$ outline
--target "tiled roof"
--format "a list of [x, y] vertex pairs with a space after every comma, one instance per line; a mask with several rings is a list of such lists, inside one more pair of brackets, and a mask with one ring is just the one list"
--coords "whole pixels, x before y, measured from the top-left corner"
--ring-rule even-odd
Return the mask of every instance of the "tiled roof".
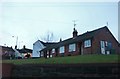
[[100, 30], [105, 29], [109, 29], [105, 26], [103, 27], [92, 31], [88, 31], [80, 35], [78, 35], [78, 36], [73, 38], [73, 37], [62, 41], [57, 43], [58, 44], [54, 44], [47, 47], [40, 51], [45, 51], [53, 48], [57, 48], [61, 46], [63, 46], [69, 44], [78, 42], [83, 41], [87, 39], [92, 38], [98, 33], [99, 33]]
[[32, 53], [32, 49], [24, 48], [20, 49], [16, 49], [21, 53], [29, 53], [27, 52]]
[[45, 46], [49, 46], [57, 43], [58, 42], [47, 42], [39, 41]]

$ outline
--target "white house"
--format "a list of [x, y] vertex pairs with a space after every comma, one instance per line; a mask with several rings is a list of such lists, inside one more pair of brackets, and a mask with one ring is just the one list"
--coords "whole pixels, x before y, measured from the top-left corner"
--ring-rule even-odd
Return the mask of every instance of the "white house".
[[53, 45], [51, 44], [55, 44], [55, 42], [45, 42], [38, 40], [34, 43], [33, 44], [33, 48], [32, 57], [42, 57], [43, 55], [43, 53], [40, 53], [40, 51], [48, 46]]
[[33, 45], [33, 50], [32, 57], [40, 57], [40, 55], [39, 51], [43, 49], [44, 48], [45, 48], [44, 44], [39, 40], [37, 40]]

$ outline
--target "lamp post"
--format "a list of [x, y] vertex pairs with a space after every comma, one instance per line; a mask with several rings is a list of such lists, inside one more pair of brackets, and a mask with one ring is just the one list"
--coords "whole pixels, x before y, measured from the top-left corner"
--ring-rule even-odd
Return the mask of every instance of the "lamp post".
[[23, 43], [23, 41], [20, 41], [18, 47], [19, 49], [21, 47], [21, 43]]
[[16, 37], [16, 43], [15, 48], [17, 49], [18, 40], [18, 36], [11, 36], [14, 38]]

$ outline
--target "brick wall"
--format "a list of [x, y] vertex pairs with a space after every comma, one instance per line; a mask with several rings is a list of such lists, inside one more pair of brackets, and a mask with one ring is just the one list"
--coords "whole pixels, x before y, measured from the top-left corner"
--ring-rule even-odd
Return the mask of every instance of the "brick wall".
[[[119, 45], [117, 41], [112, 34], [108, 29], [104, 29], [98, 32], [98, 34], [94, 37], [95, 39], [95, 43], [94, 41], [95, 46], [94, 44], [94, 49], [97, 48], [98, 48], [98, 51], [96, 49], [95, 51], [100, 52], [100, 42], [101, 40], [111, 42], [112, 44], [113, 49], [115, 49], [115, 52], [118, 54], [120, 54], [120, 50], [119, 52], [120, 47], [117, 45]], [[97, 45], [97, 46], [96, 47], [96, 45]]]
[[6, 78], [11, 77], [12, 67], [13, 69], [13, 64], [3, 63], [2, 64], [2, 77], [8, 77]]
[[117, 79], [118, 77], [119, 68], [117, 63], [94, 63], [84, 64], [80, 63], [82, 64], [33, 64], [19, 65], [15, 65], [12, 72], [12, 78], [17, 77], [33, 77], [31, 78], [35, 77], [33, 78], [38, 77], [49, 77], [47, 78], [56, 77], [65, 77], [63, 78], [69, 77], [67, 78], [71, 77], [86, 78], [90, 78], [88, 77], [92, 78], [107, 79], [113, 78]]

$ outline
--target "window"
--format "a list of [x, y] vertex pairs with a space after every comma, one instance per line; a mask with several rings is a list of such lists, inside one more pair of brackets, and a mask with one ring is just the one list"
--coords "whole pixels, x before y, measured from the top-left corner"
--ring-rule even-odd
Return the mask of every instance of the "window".
[[69, 47], [69, 52], [75, 51], [76, 47], [76, 44], [70, 44]]
[[60, 53], [64, 53], [64, 46], [60, 47], [59, 51]]
[[53, 47], [52, 52], [53, 53], [55, 53], [55, 49]]
[[109, 42], [105, 41], [105, 45], [107, 48], [108, 44], [108, 43]]
[[108, 48], [111, 49], [112, 49], [112, 43], [109, 42], [108, 44]]
[[85, 40], [84, 43], [84, 47], [91, 47], [91, 40]]
[[101, 41], [101, 48], [105, 48], [105, 42], [103, 41]]

